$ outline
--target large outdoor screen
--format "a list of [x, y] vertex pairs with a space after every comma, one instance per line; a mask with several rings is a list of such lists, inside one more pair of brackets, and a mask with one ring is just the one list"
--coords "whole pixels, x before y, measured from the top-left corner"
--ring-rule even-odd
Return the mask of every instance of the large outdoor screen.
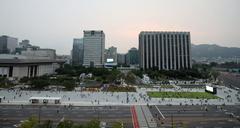
[[107, 60], [108, 64], [110, 62], [114, 62], [114, 59], [110, 58], [108, 59]]
[[214, 91], [213, 87], [209, 86], [206, 86], [206, 90], [210, 92], [214, 92]]

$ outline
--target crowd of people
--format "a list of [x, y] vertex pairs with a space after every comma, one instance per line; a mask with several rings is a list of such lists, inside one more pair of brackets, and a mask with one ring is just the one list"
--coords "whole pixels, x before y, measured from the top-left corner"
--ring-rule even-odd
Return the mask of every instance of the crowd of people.
[[[21, 104], [29, 104], [29, 98], [32, 97], [61, 97], [61, 102], [62, 104], [85, 105], [105, 105], [136, 104], [140, 104], [138, 105], [147, 104], [174, 104], [172, 105], [187, 104], [191, 105], [194, 104], [229, 104], [237, 102], [233, 98], [237, 94], [231, 92], [231, 93], [227, 90], [220, 90], [220, 94], [219, 94], [221, 98], [217, 99], [212, 99], [207, 102], [201, 99], [188, 99], [184, 98], [180, 99], [172, 98], [152, 98], [147, 95], [148, 90], [149, 91], [174, 91], [181, 92], [188, 91], [192, 92], [197, 91], [204, 91], [204, 89], [200, 88], [140, 88], [135, 92], [108, 92], [100, 91], [96, 92], [92, 91], [33, 91], [17, 89], [10, 89], [0, 90], [0, 95], [4, 97], [3, 100], [4, 103]], [[234, 96], [230, 95], [234, 94]]]

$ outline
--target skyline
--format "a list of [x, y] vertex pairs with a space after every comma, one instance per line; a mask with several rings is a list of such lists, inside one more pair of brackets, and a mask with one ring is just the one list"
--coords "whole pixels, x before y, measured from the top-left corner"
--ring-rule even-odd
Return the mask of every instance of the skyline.
[[69, 1], [63, 0], [42, 1], [38, 0], [25, 0], [25, 2], [10, 0], [1, 0], [0, 9], [1, 20], [0, 29], [1, 35], [7, 35], [18, 38], [19, 42], [24, 39], [29, 39], [31, 44], [46, 48], [55, 48], [58, 54], [69, 54], [73, 44], [73, 38], [83, 38], [83, 30], [103, 30], [106, 36], [106, 48], [113, 46], [117, 47], [119, 53], [125, 53], [132, 47], [138, 48], [138, 34], [142, 31], [190, 31], [193, 44], [201, 44], [205, 43], [231, 47], [240, 47], [240, 24], [239, 26], [240, 18], [238, 15], [240, 11], [240, 1], [236, 0], [204, 0], [200, 1], [180, 0], [182, 1], [174, 0], [167, 1], [159, 0], [149, 0], [151, 1], [138, 0], [126, 1], [128, 0], [116, 1], [104, 0], [100, 1], [94, 0], [90, 1], [80, 0], [82, 1], [73, 0]]

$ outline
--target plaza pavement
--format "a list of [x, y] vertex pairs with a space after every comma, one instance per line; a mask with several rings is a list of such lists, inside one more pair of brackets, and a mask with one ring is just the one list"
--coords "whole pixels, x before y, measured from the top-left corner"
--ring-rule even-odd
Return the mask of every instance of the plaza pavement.
[[97, 106], [120, 105], [148, 105], [146, 104], [153, 105], [181, 105], [179, 104], [186, 105], [223, 105], [221, 104], [230, 105], [240, 105], [240, 103], [238, 99], [240, 95], [238, 91], [223, 86], [219, 86], [217, 90], [217, 95], [221, 99], [211, 99], [207, 100], [205, 99], [201, 99], [169, 98], [150, 98], [146, 95], [148, 91], [179, 91], [204, 92], [204, 88], [174, 88], [170, 89], [158, 88], [137, 88], [137, 92], [113, 92], [115, 93], [109, 92], [92, 92], [70, 91], [34, 91], [12, 90], [0, 90], [0, 96], [4, 96], [6, 98], [0, 104], [9, 104], [18, 105], [22, 104], [26, 105], [27, 104], [31, 104], [28, 99], [31, 97], [61, 97], [61, 105], [68, 105], [70, 104], [76, 106]]

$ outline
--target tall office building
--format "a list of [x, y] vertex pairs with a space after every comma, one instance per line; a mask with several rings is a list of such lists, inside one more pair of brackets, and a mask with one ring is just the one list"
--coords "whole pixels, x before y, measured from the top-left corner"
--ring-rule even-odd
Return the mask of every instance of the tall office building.
[[109, 48], [105, 50], [105, 62], [108, 62], [117, 63], [117, 48], [112, 46], [112, 47]]
[[188, 69], [192, 67], [191, 62], [191, 45], [190, 32], [158, 32], [144, 31], [139, 34], [139, 40], [140, 62], [140, 67], [143, 69], [147, 69], [152, 68], [160, 70], [171, 70]]
[[82, 65], [83, 63], [83, 39], [73, 39], [73, 43], [72, 54], [72, 64], [75, 65]]
[[7, 36], [1, 36], [0, 39], [0, 54], [9, 54], [14, 53], [16, 48], [17, 48], [18, 43], [18, 39], [16, 38], [11, 37]]
[[133, 49], [132, 47], [129, 51], [128, 49], [128, 53], [126, 55], [126, 64], [129, 65], [138, 65], [139, 63], [139, 53], [138, 49], [133, 47]]
[[121, 53], [117, 54], [117, 64], [121, 65], [125, 65], [126, 63], [126, 54], [119, 54]]
[[88, 67], [103, 67], [104, 65], [104, 59], [105, 41], [105, 35], [103, 31], [87, 30], [89, 31], [84, 31], [83, 43], [84, 51], [84, 55], [83, 66]]

